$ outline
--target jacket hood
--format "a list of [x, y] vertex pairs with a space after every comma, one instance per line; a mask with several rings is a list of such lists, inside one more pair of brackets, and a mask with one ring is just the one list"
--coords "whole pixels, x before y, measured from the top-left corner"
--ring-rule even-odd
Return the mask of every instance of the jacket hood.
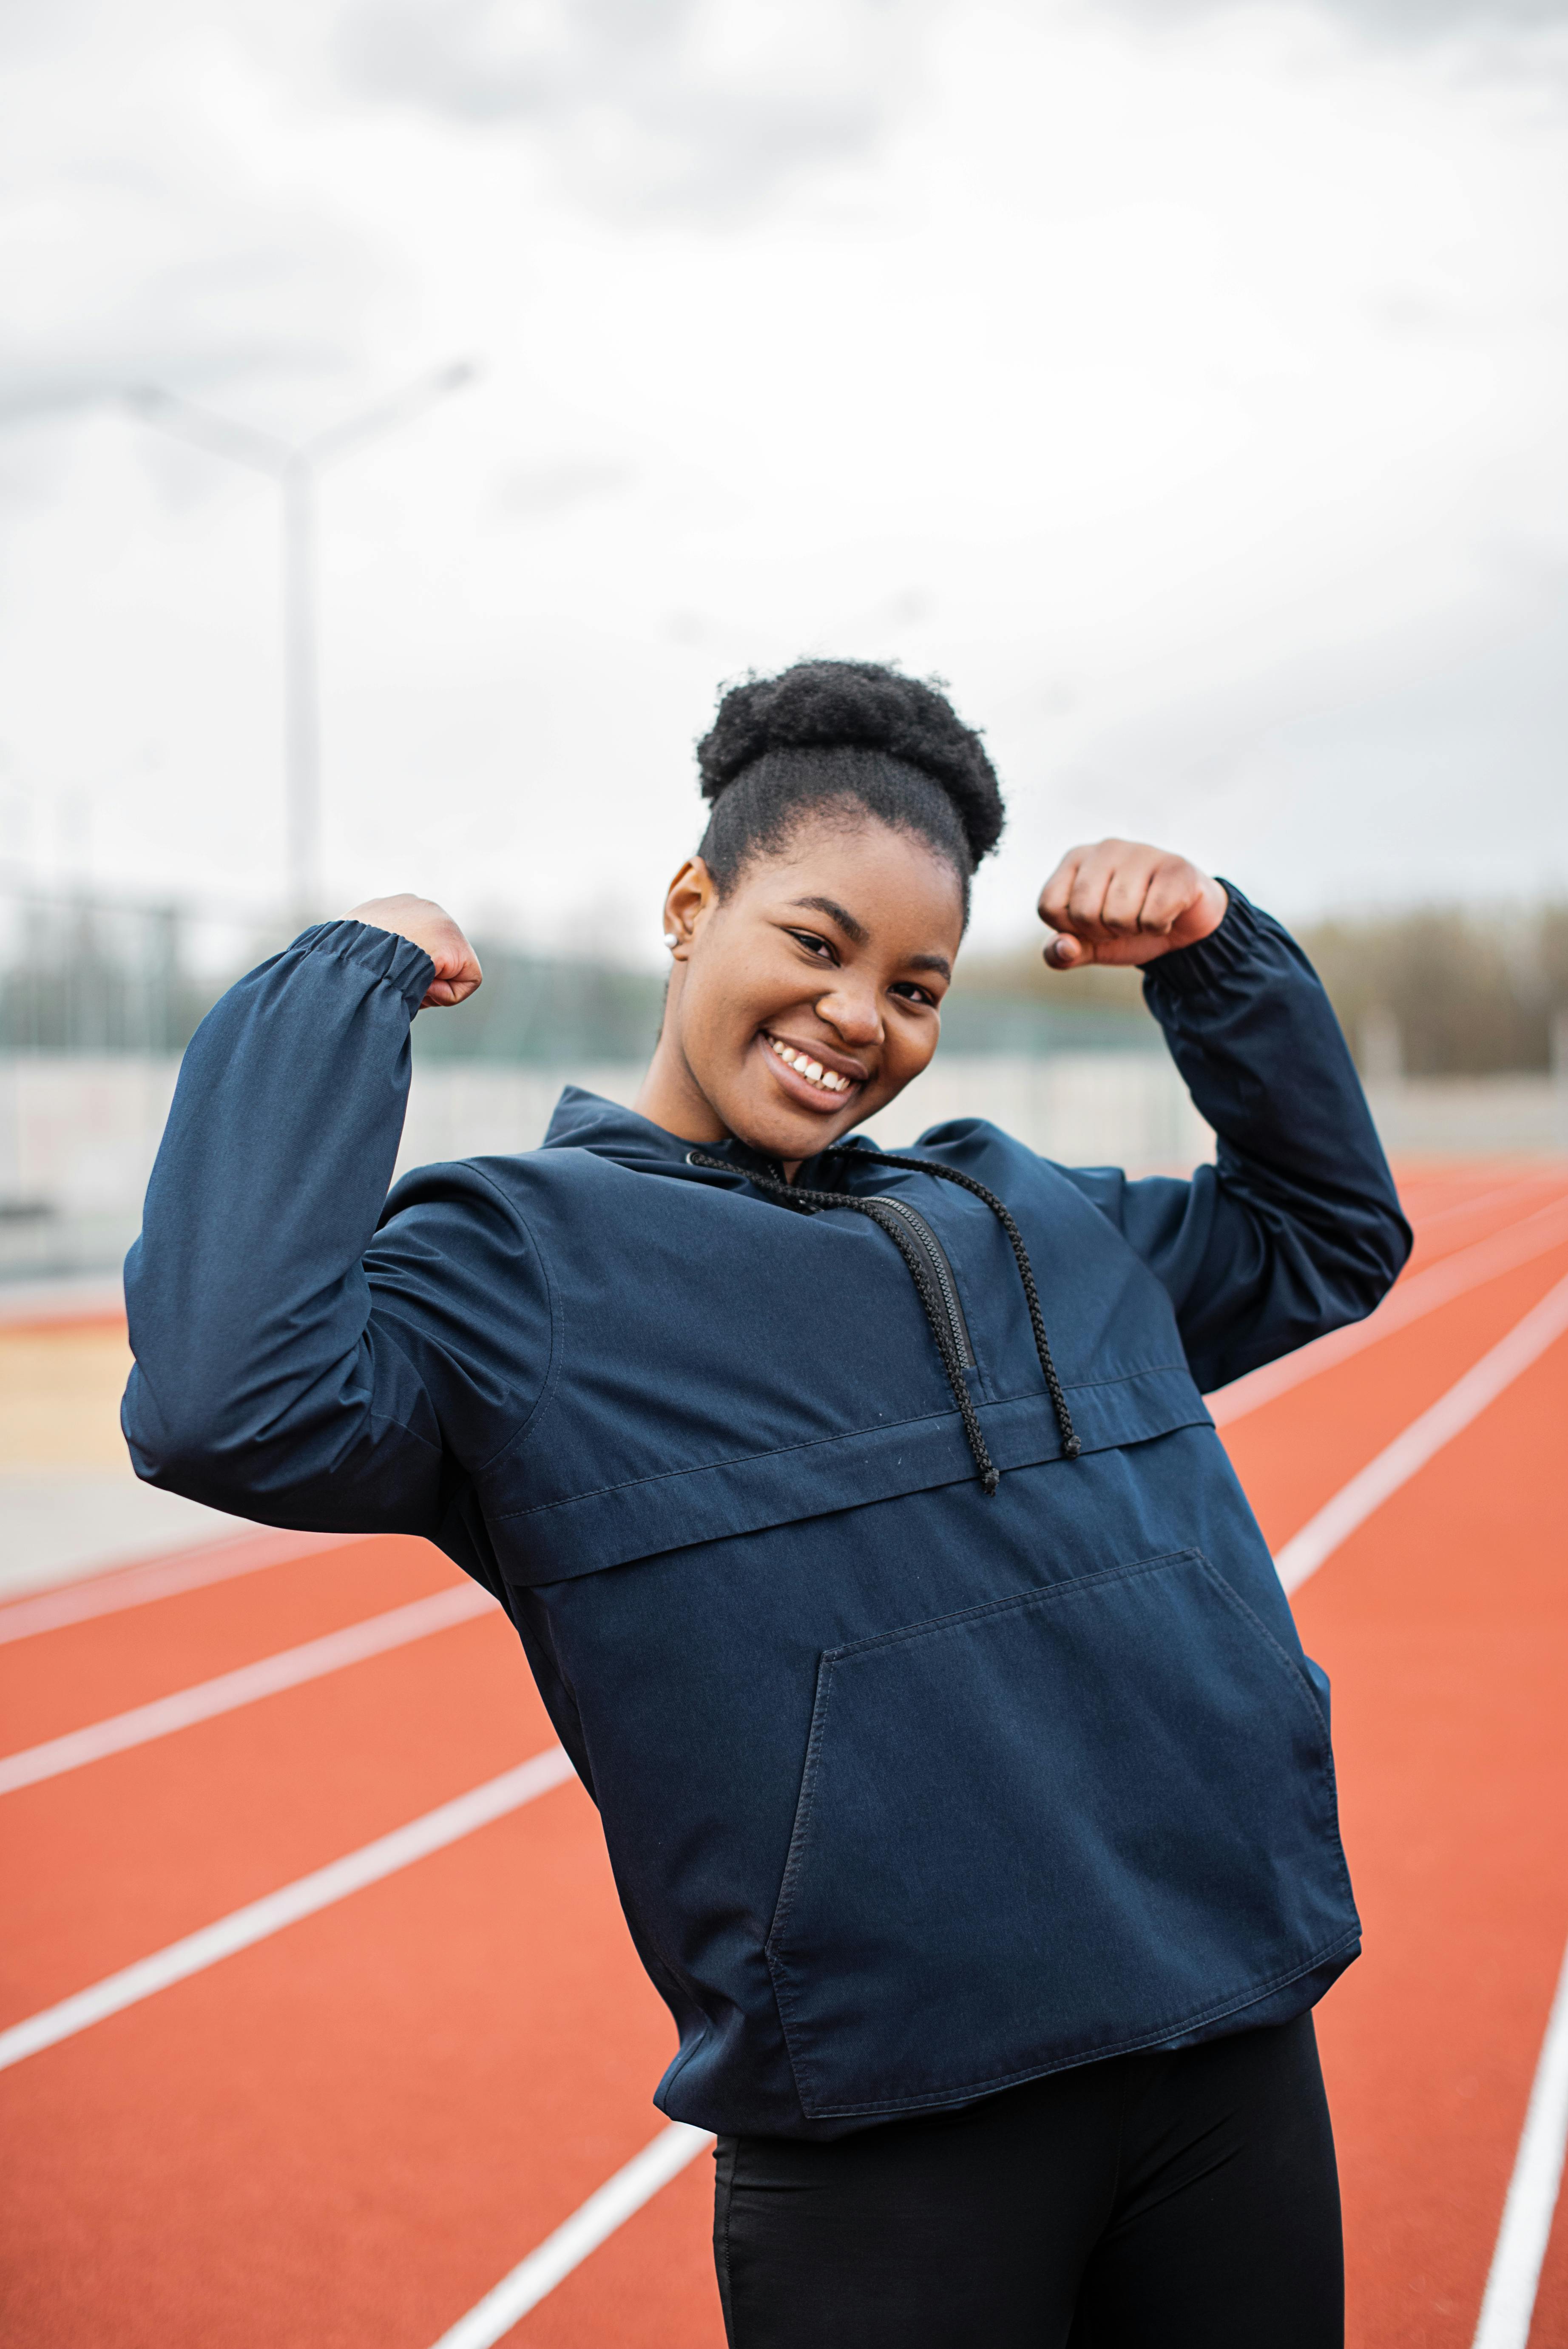
[[[551, 1118], [542, 1148], [583, 1148], [634, 1171], [674, 1174], [690, 1179], [712, 1180], [710, 1173], [688, 1164], [688, 1152], [699, 1149], [705, 1155], [731, 1161], [741, 1174], [758, 1170], [777, 1179], [781, 1172], [779, 1162], [731, 1137], [718, 1143], [697, 1143], [676, 1136], [642, 1115], [574, 1085], [566, 1086]], [[803, 1162], [797, 1179], [804, 1188], [841, 1189], [843, 1178], [833, 1172], [836, 1159], [846, 1149], [864, 1146], [862, 1137], [846, 1135], [826, 1154]]]
[[649, 1160], [683, 1162], [686, 1150], [696, 1145], [680, 1139], [640, 1114], [576, 1085], [566, 1086], [551, 1117], [542, 1147], [548, 1148], [572, 1147], [586, 1149], [624, 1164]]

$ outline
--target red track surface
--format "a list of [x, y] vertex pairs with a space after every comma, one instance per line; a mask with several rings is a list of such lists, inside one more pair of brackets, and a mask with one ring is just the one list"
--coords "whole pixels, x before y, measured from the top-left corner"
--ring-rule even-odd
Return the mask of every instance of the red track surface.
[[[573, 1785], [0, 2075], [6, 2264], [4, 2337], [13, 2349], [426, 2349], [659, 2128], [646, 2095], [670, 2052], [667, 2019], [631, 1954], [589, 1803]], [[1305, 1640], [1333, 1675], [1346, 1837], [1367, 1928], [1367, 1951], [1318, 2012], [1345, 2179], [1354, 2349], [1468, 2349], [1568, 1927], [1567, 1502], [1561, 1484], [1568, 1348], [1563, 1340], [1363, 1526], [1296, 1599]], [[500, 1617], [475, 1621], [0, 1800], [6, 1906], [0, 2029], [490, 1778], [552, 1742], [511, 1633]], [[8, 1749], [33, 1744], [444, 1586], [452, 1569], [420, 1543], [357, 1543], [0, 1648], [0, 1712]], [[1275, 1547], [1568, 1273], [1568, 1243], [1397, 1331], [1235, 1423], [1226, 1440]], [[509, 2336], [522, 2349], [721, 2349], [707, 2245], [711, 2166], [701, 2158], [578, 2268]], [[1568, 1189], [1564, 1176], [1456, 1167], [1407, 1185], [1424, 1265], [1502, 1228]], [[1568, 2349], [1568, 2230], [1561, 2212], [1537, 2306], [1531, 2349]]]

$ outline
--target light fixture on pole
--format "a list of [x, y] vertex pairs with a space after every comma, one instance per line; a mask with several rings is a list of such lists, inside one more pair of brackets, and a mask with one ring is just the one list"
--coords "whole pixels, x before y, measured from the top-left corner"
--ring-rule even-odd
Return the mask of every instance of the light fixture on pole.
[[138, 387], [125, 392], [126, 402], [147, 422], [211, 452], [264, 474], [279, 486], [281, 520], [284, 701], [284, 736], [288, 893], [291, 914], [303, 923], [319, 911], [321, 809], [316, 570], [316, 492], [318, 473], [340, 458], [417, 418], [436, 401], [472, 382], [479, 369], [463, 360], [421, 378], [387, 399], [301, 443], [292, 444], [207, 409], [160, 387]]

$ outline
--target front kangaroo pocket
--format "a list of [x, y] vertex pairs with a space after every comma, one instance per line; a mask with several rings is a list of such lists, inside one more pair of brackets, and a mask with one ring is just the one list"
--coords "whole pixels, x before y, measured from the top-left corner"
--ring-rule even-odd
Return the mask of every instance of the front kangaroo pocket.
[[768, 1955], [803, 2108], [813, 2119], [886, 2113], [957, 2100], [1056, 2068], [1176, 2037], [1238, 2011], [1353, 1944], [1358, 1930], [1337, 1835], [1332, 1765], [1324, 1716], [1305, 1673], [1201, 1554], [1190, 1549], [1062, 1583], [823, 1653], [806, 1763]]

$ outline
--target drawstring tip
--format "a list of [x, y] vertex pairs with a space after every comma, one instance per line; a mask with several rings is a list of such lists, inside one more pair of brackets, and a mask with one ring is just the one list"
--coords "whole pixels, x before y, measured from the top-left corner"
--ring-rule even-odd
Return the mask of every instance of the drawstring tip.
[[1063, 1445], [1063, 1454], [1068, 1459], [1074, 1460], [1080, 1456], [1082, 1445], [1075, 1433], [1066, 1439]]
[[999, 1486], [999, 1472], [993, 1466], [988, 1466], [981, 1473], [979, 1480], [983, 1491], [987, 1497], [995, 1497]]

